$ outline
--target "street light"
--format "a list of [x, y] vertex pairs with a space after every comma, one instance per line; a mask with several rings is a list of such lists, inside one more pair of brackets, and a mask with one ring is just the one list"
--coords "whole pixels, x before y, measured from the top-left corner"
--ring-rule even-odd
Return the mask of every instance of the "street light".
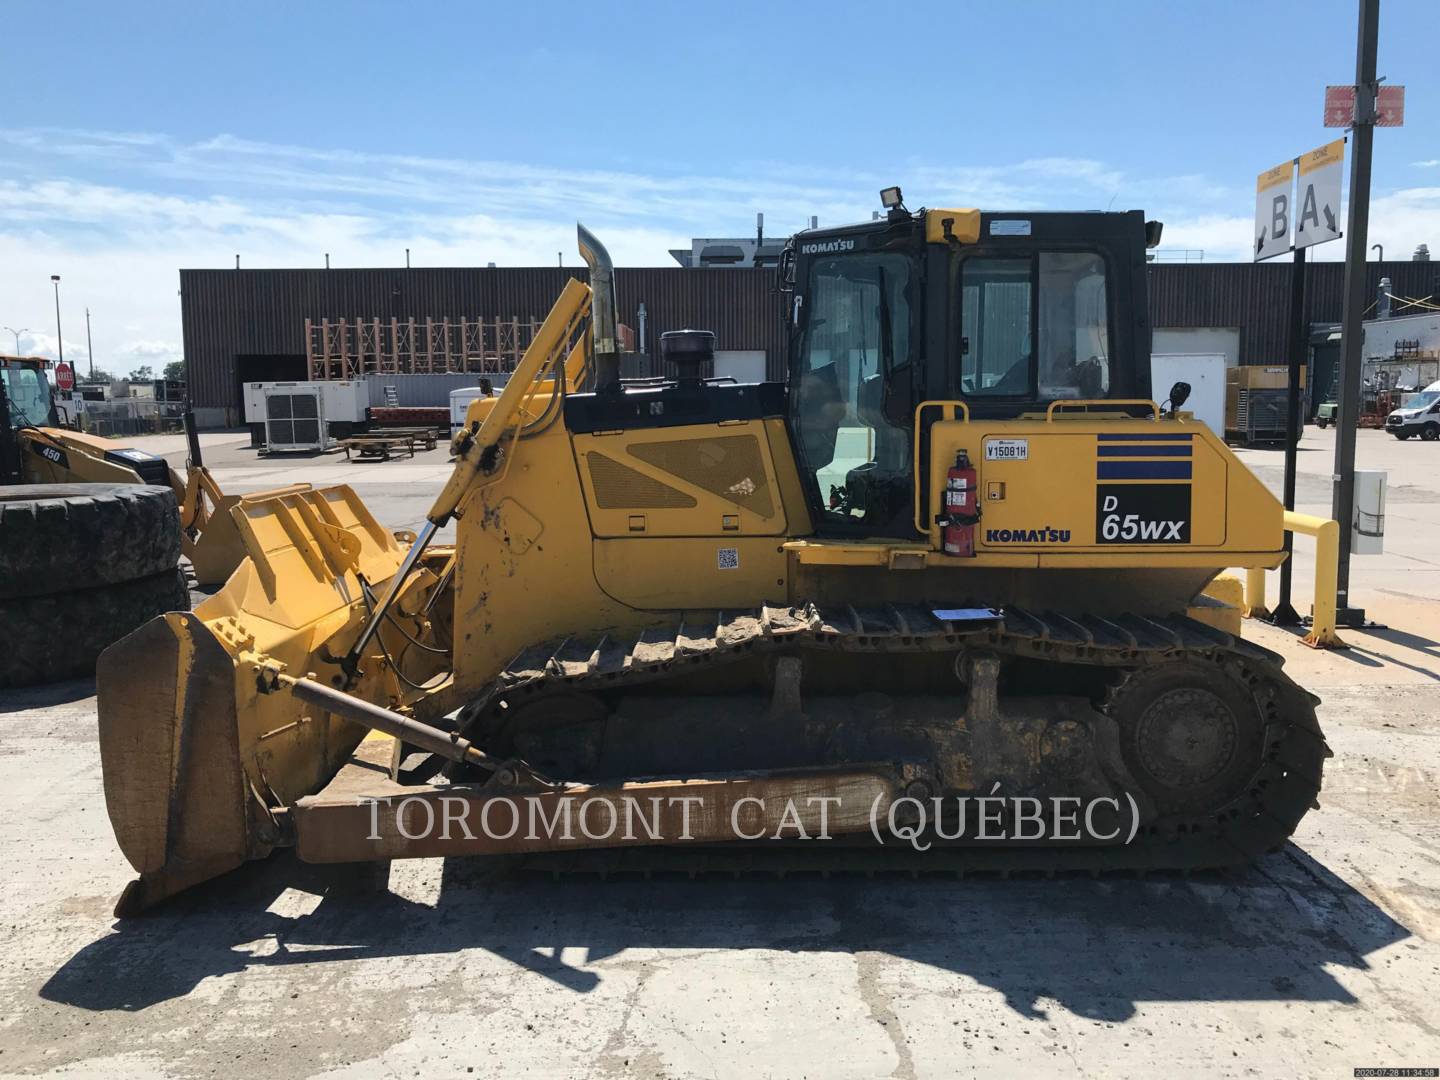
[[60, 275], [51, 275], [51, 280], [54, 286], [55, 295], [57, 326], [57, 343], [59, 355], [59, 362], [63, 364], [63, 335], [61, 329], [60, 306], [58, 291], [58, 287], [60, 280]]
[[30, 328], [22, 328], [18, 330], [5, 326], [4, 330], [13, 334], [15, 338], [15, 349], [17, 356], [20, 352], [20, 334], [30, 333]]
[[1384, 261], [1383, 254], [1383, 245], [1377, 243], [1372, 245], [1371, 246], [1371, 250], [1375, 250], [1379, 252], [1377, 261], [1382, 262]]

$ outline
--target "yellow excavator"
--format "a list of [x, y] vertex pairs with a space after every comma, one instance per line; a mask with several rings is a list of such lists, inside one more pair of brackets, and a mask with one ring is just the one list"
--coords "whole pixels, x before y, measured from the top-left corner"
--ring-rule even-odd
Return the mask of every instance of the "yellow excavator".
[[[61, 426], [50, 385], [45, 373], [50, 362], [43, 357], [0, 355], [0, 485], [141, 484], [171, 488], [180, 510], [181, 551], [189, 560], [199, 585], [220, 585], [227, 579], [246, 553], [229, 511], [243, 498], [224, 495], [202, 462], [198, 438], [187, 413], [190, 463], [183, 479], [160, 455], [124, 446], [106, 438]], [[253, 501], [277, 494], [309, 489], [306, 484], [242, 497]]]
[[[685, 869], [884, 862], [1007, 870], [1188, 869], [1240, 864], [1282, 844], [1317, 798], [1327, 751], [1309, 694], [1283, 675], [1278, 656], [1239, 637], [1239, 613], [1205, 592], [1225, 568], [1276, 567], [1284, 558], [1282, 506], [1211, 430], [1182, 410], [1183, 383], [1158, 405], [1150, 387], [1145, 254], [1161, 231], [1139, 213], [1005, 213], [904, 207], [898, 189], [886, 189], [883, 218], [794, 236], [779, 267], [779, 295], [789, 339], [787, 383], [739, 384], [709, 375], [714, 336], [699, 330], [664, 335], [667, 380], [628, 383], [619, 376], [613, 272], [602, 244], [580, 229], [590, 284], [568, 283], [500, 397], [476, 402], [454, 443], [455, 467], [418, 535], [385, 530], [346, 486], [299, 492], [231, 509], [249, 556], [221, 590], [194, 610], [156, 619], [102, 654], [97, 677], [105, 797], [119, 845], [139, 875], [116, 908], [123, 916], [285, 846], [312, 863], [501, 854], [627, 870], [642, 858], [683, 857]], [[437, 530], [454, 521], [455, 544], [436, 544]]]

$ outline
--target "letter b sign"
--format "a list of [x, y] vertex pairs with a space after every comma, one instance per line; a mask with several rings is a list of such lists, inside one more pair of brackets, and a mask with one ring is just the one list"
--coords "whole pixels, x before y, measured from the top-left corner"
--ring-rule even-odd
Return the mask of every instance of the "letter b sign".
[[1272, 197], [1271, 216], [1271, 239], [1278, 241], [1284, 239], [1288, 242], [1290, 229], [1288, 217], [1288, 193], [1279, 193]]

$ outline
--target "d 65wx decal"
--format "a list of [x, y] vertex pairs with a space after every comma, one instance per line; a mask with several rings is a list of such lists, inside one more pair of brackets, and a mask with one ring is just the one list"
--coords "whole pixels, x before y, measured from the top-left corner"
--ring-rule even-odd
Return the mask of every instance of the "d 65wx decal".
[[1096, 544], [1186, 544], [1190, 543], [1192, 487], [1188, 484], [1098, 484], [1096, 488]]

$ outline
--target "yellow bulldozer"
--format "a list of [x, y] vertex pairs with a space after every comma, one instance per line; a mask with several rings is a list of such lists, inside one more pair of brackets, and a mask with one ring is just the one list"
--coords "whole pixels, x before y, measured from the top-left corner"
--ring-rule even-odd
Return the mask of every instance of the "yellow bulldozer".
[[[709, 375], [714, 336], [699, 330], [664, 335], [665, 380], [620, 379], [612, 266], [599, 240], [579, 231], [590, 284], [568, 283], [500, 397], [477, 401], [454, 442], [455, 467], [418, 535], [385, 530], [346, 486], [297, 492], [231, 510], [249, 555], [223, 589], [194, 609], [156, 619], [102, 654], [97, 678], [105, 796], [119, 845], [139, 875], [116, 909], [127, 915], [284, 846], [317, 863], [461, 855], [571, 861], [593, 868], [677, 855], [692, 869], [897, 859], [965, 869], [1189, 869], [1240, 864], [1282, 844], [1316, 800], [1327, 751], [1309, 694], [1285, 677], [1276, 655], [1240, 638], [1238, 613], [1205, 595], [1222, 569], [1278, 566], [1284, 558], [1281, 504], [1183, 404], [1179, 383], [1162, 409], [1150, 387], [1145, 256], [1161, 229], [1140, 214], [910, 210], [887, 188], [883, 218], [792, 237], [777, 282], [789, 342], [787, 381], [745, 384]], [[455, 544], [435, 542], [453, 520]]]
[[[230, 512], [243, 498], [224, 494], [202, 462], [199, 441], [187, 411], [186, 416], [190, 462], [183, 477], [160, 455], [124, 446], [106, 438], [60, 425], [51, 387], [45, 373], [50, 361], [36, 356], [0, 355], [0, 485], [140, 484], [171, 488], [180, 510], [181, 551], [189, 560], [199, 585], [222, 585], [246, 553]], [[243, 496], [251, 502], [271, 495], [305, 489], [305, 485]]]

